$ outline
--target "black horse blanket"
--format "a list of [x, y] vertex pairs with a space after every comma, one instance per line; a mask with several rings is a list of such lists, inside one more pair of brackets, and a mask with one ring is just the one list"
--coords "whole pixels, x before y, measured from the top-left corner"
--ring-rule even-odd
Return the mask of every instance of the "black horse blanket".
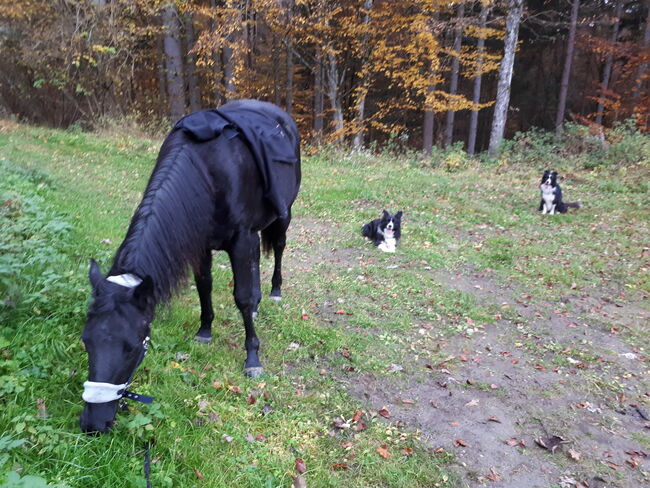
[[279, 217], [285, 218], [289, 215], [287, 205], [276, 189], [274, 168], [276, 164], [296, 164], [299, 160], [299, 138], [296, 125], [286, 113], [271, 103], [252, 100], [238, 100], [226, 104], [217, 109], [202, 110], [188, 115], [179, 120], [173, 130], [183, 130], [197, 141], [207, 141], [222, 135], [229, 137], [240, 136], [253, 154], [264, 183], [264, 196], [273, 206]]

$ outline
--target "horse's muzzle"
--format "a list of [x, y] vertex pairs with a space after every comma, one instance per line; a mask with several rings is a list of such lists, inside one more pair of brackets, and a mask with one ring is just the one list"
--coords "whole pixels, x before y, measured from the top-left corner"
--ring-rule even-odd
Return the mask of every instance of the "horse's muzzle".
[[96, 403], [87, 403], [80, 417], [80, 427], [83, 432], [88, 433], [107, 433], [113, 425], [117, 411], [118, 401], [114, 401], [100, 404]]

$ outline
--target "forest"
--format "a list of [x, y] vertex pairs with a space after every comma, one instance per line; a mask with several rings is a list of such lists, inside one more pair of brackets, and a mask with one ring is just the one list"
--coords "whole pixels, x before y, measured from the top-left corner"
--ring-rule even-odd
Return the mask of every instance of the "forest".
[[430, 153], [432, 148], [460, 144], [471, 154], [498, 146], [502, 138], [534, 128], [560, 132], [565, 121], [587, 125], [592, 135], [603, 138], [603, 129], [632, 118], [640, 130], [648, 130], [650, 111], [649, 75], [650, 49], [649, 4], [642, 0], [449, 1], [431, 0], [75, 0], [0, 1], [0, 112], [27, 122], [61, 128], [75, 124], [92, 130], [109, 120], [131, 120], [151, 132], [161, 132], [187, 112], [216, 107], [234, 98], [254, 98], [275, 102], [297, 119], [304, 142], [329, 143], [359, 148], [393, 143]]

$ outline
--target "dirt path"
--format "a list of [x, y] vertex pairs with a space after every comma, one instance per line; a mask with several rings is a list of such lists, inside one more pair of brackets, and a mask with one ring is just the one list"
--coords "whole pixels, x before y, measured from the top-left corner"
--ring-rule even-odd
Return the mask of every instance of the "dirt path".
[[[438, 351], [445, 360], [431, 365], [425, 354], [403, 359], [402, 370], [392, 375], [361, 374], [340, 379], [342, 385], [374, 410], [385, 408], [390, 412], [390, 421], [422, 432], [422, 439], [436, 453], [453, 453], [458, 463], [457, 474], [466, 487], [486, 486], [501, 487], [637, 487], [649, 485], [650, 389], [648, 373], [647, 343], [632, 347], [620, 338], [620, 334], [650, 322], [650, 312], [639, 305], [630, 303], [615, 294], [597, 293], [559, 297], [555, 303], [537, 301], [520, 288], [499, 283], [495, 278], [465, 270], [450, 272], [424, 268], [439, 284], [474, 296], [480, 303], [503, 311], [493, 324], [478, 326], [471, 333], [438, 339]], [[368, 250], [333, 249], [323, 239], [307, 252], [296, 251], [293, 256], [296, 274], [309, 267], [311, 256], [340, 268], [355, 265]], [[311, 222], [299, 219], [295, 232], [308, 235]], [[555, 435], [563, 441], [551, 451], [540, 446], [537, 441], [545, 442], [552, 448]], [[325, 322], [330, 323], [327, 306], [320, 308]], [[399, 266], [412, 268], [413, 264], [402, 262]]]
[[[446, 286], [477, 296], [480, 300], [516, 310], [516, 319], [498, 321], [469, 336], [460, 336], [441, 343], [441, 350], [449, 359], [430, 370], [421, 361], [404, 370], [400, 380], [367, 376], [351, 387], [354, 394], [376, 409], [388, 407], [393, 418], [422, 431], [422, 437], [433, 449], [454, 452], [459, 464], [458, 472], [466, 486], [523, 487], [590, 487], [599, 486], [640, 487], [649, 482], [646, 474], [650, 468], [647, 451], [634, 434], [649, 433], [648, 409], [649, 389], [645, 359], [599, 323], [594, 313], [606, 313], [617, 322], [647, 323], [650, 316], [647, 311], [632, 305], [616, 306], [605, 303], [594, 308], [592, 297], [575, 297], [567, 300], [577, 312], [588, 309], [588, 314], [570, 312], [548, 303], [524, 305], [513, 290], [498, 285], [491, 279], [470, 274], [450, 274], [438, 271], [435, 276]], [[567, 441], [552, 452], [539, 447], [535, 441], [555, 435]]]

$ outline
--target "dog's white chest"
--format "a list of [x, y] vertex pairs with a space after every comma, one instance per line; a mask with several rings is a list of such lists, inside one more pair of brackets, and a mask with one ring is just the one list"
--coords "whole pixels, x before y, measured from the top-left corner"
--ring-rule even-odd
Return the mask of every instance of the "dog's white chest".
[[547, 189], [543, 184], [541, 191], [542, 195], [542, 199], [544, 203], [543, 213], [545, 214], [549, 212], [554, 214], [554, 205], [553, 203], [555, 199], [555, 192], [553, 188]]
[[396, 251], [396, 239], [392, 237], [386, 237], [384, 241], [379, 244], [378, 248], [384, 252], [388, 252], [393, 253]]

